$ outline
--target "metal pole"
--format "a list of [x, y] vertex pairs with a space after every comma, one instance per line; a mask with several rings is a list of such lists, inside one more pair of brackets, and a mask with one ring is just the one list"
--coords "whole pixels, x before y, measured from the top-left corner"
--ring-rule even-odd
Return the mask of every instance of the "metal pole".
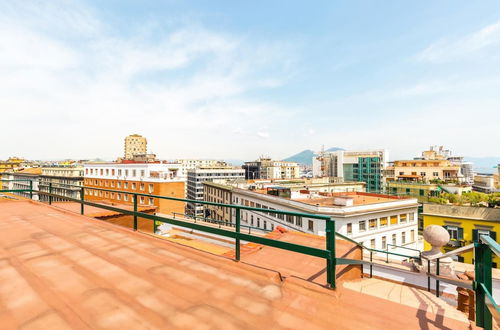
[[137, 223], [138, 225], [137, 218], [137, 209], [138, 211], [137, 202], [137, 194], [134, 193], [133, 196], [133, 206], [134, 212], [133, 221], [133, 225], [134, 231], [137, 231]]
[[372, 278], [373, 267], [372, 263], [372, 259], [373, 251], [370, 251], [370, 278]]
[[428, 258], [427, 263], [428, 267], [427, 271], [428, 287], [428, 292], [431, 292], [431, 279], [429, 275], [430, 275], [430, 261]]
[[81, 207], [80, 212], [82, 216], [84, 213], [84, 202], [83, 204], [84, 198], [84, 187], [82, 187], [80, 191]]
[[[436, 275], [440, 275], [440, 260], [441, 259], [437, 258], [436, 267]], [[436, 297], [439, 297], [439, 287], [440, 281], [436, 279]]]
[[30, 199], [33, 199], [33, 182], [31, 179], [29, 182], [29, 186], [30, 188], [29, 193]]
[[474, 253], [475, 275], [475, 286], [474, 286], [476, 298], [476, 325], [485, 329], [488, 330], [492, 329], [492, 316], [485, 302], [486, 294], [480, 284], [483, 283], [487, 290], [491, 292], [492, 290], [491, 258], [491, 250], [487, 245], [479, 243], [475, 243]]
[[[389, 253], [386, 253], [386, 263], [389, 263]], [[386, 252], [388, 252], [389, 246], [390, 245], [386, 245]]]
[[52, 203], [52, 182], [50, 182], [49, 185], [49, 195], [50, 193], [49, 197], [48, 202], [49, 200], [49, 205], [53, 204]]
[[327, 260], [327, 281], [331, 289], [336, 289], [336, 265], [335, 242], [335, 221], [331, 219], [326, 221], [326, 248], [329, 252], [329, 257]]
[[236, 208], [236, 225], [235, 229], [236, 233], [235, 248], [236, 251], [235, 256], [237, 261], [241, 260], [240, 259], [240, 237], [239, 239], [240, 228], [241, 212], [240, 208]]

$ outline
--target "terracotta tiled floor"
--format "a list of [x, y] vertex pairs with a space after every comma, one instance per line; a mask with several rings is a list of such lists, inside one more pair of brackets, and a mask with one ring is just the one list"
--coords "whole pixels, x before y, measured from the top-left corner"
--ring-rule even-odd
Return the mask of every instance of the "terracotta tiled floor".
[[25, 202], [0, 202], [0, 329], [7, 329], [159, 329], [178, 328], [201, 329], [285, 328], [298, 329], [414, 329], [424, 326], [457, 329], [466, 328], [467, 324], [445, 317], [439, 324], [432, 323], [436, 316], [404, 305], [345, 289], [333, 291], [299, 279], [289, 278], [282, 282], [276, 272], [236, 262], [96, 220], [44, 205]]

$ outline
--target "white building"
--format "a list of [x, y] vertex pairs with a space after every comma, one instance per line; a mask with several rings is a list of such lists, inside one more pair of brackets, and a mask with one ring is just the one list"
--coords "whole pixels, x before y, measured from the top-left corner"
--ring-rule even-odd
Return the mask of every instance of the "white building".
[[[41, 168], [26, 168], [13, 172], [6, 172], [2, 173], [2, 179], [10, 181], [3, 182], [3, 190], [29, 190], [31, 186], [33, 190], [32, 195], [32, 200], [39, 200], [39, 196], [37, 192], [39, 188], [39, 184], [41, 172]], [[26, 198], [30, 198], [30, 191], [21, 191], [12, 193]]]
[[298, 163], [294, 162], [282, 161], [278, 161], [267, 158], [262, 157], [257, 160], [250, 162], [246, 162], [242, 167], [245, 171], [245, 178], [248, 179], [297, 179], [301, 177], [300, 172], [300, 168]]
[[[49, 184], [52, 184], [52, 193], [58, 195], [76, 199], [80, 198], [81, 188], [83, 185], [83, 180], [84, 170], [83, 165], [58, 165], [60, 166], [41, 167], [40, 183], [39, 185], [40, 191], [49, 192]], [[40, 194], [40, 201], [49, 201], [49, 196], [44, 194]], [[53, 197], [52, 201], [63, 201], [67, 199], [58, 197]]]
[[187, 173], [189, 170], [193, 170], [197, 168], [204, 167], [204, 168], [211, 167], [223, 166], [227, 166], [227, 165], [224, 161], [209, 159], [178, 159], [174, 162], [180, 164], [180, 171], [179, 176], [186, 178], [187, 178]]
[[[359, 192], [331, 193], [311, 193], [291, 192], [284, 189], [247, 190], [238, 188], [232, 189], [233, 203], [252, 207], [297, 212], [328, 215], [336, 221], [336, 231], [364, 244], [369, 247], [385, 250], [389, 244], [410, 247], [417, 247], [418, 235], [418, 206], [417, 199], [411, 198], [400, 198], [392, 196]], [[325, 235], [325, 222], [321, 220], [269, 213], [241, 210], [242, 223], [248, 226], [269, 230], [273, 230], [277, 226], [282, 226], [288, 229], [321, 235]]]
[[[204, 201], [204, 189], [203, 182], [209, 181], [212, 182], [215, 180], [219, 181], [224, 179], [227, 180], [233, 180], [244, 179], [245, 173], [244, 169], [225, 166], [221, 166], [217, 167], [206, 167], [196, 168], [188, 171], [187, 178], [187, 199]], [[197, 216], [204, 216], [204, 206], [201, 204], [191, 203], [187, 203], [186, 208], [186, 214], [193, 214]]]
[[380, 192], [383, 188], [385, 181], [383, 173], [388, 161], [388, 150], [351, 151], [340, 150], [331, 152], [321, 152], [313, 157], [313, 177], [340, 177], [347, 181], [355, 181], [366, 182], [366, 191]]
[[176, 163], [163, 162], [149, 163], [145, 163], [125, 162], [121, 163], [117, 162], [112, 162], [108, 163], [90, 163], [84, 164], [84, 175], [85, 179], [112, 179], [117, 180], [140, 181], [162, 182], [169, 181], [182, 181], [183, 179], [179, 176], [180, 170], [180, 164]]

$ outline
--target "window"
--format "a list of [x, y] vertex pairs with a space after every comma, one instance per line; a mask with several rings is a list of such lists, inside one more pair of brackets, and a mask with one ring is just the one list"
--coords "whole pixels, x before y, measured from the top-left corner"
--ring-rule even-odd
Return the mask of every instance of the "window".
[[140, 204], [144, 204], [145, 203], [145, 199], [144, 196], [140, 196]]
[[419, 192], [419, 196], [424, 196], [425, 195], [425, 191], [422, 189], [420, 189]]
[[381, 217], [380, 220], [380, 227], [386, 227], [388, 224], [388, 217]]
[[433, 176], [436, 177], [440, 176], [439, 175], [439, 173], [437, 172], [433, 172]]
[[129, 173], [127, 168], [125, 171], [125, 176], [128, 176], [128, 172]]
[[393, 225], [397, 225], [398, 223], [398, 216], [396, 215], [394, 215], [390, 217], [390, 224]]
[[374, 249], [375, 247], [375, 239], [371, 239], [370, 243], [370, 247]]
[[115, 182], [113, 181], [112, 180], [110, 184], [111, 186], [112, 187], [114, 188], [115, 186]]
[[[459, 227], [455, 226], [444, 226], [444, 228], [448, 231], [451, 240], [459, 240], [461, 235], [459, 233]], [[463, 237], [463, 230], [464, 229], [460, 228], [461, 229], [462, 235]]]
[[154, 199], [153, 198], [149, 198], [149, 205], [153, 205], [154, 203]]
[[407, 214], [400, 214], [400, 223], [406, 223], [407, 219]]
[[295, 217], [296, 224], [297, 226], [302, 227], [302, 217], [298, 216]]
[[425, 177], [426, 176], [426, 172], [420, 172], [420, 176]]
[[110, 175], [109, 174], [109, 169], [106, 169], [106, 176]]
[[392, 234], [392, 245], [397, 245], [397, 236], [396, 234]]
[[293, 217], [292, 215], [288, 215], [287, 213], [286, 218], [286, 222], [291, 223], [295, 222], [293, 221]]
[[135, 177], [136, 177], [136, 173], [137, 173], [135, 169], [133, 170], [132, 171], [132, 176]]
[[406, 232], [402, 232], [401, 235], [401, 243], [402, 245], [406, 243]]
[[370, 230], [374, 230], [377, 229], [377, 219], [370, 219], [369, 222], [369, 228]]
[[251, 215], [251, 224], [253, 227], [254, 223], [254, 217], [255, 216]]
[[143, 191], [144, 191], [145, 186], [144, 183], [140, 183], [140, 190]]
[[128, 182], [124, 182], [123, 187], [124, 189], [128, 189]]
[[117, 188], [121, 188], [121, 182], [117, 181], [117, 182], [116, 185], [117, 183]]
[[366, 221], [360, 221], [359, 224], [359, 231], [362, 232], [366, 231]]
[[145, 170], [141, 170], [140, 174], [141, 172], [141, 177], [144, 177], [145, 175]]
[[117, 195], [117, 200], [121, 200], [121, 195], [119, 192]]
[[128, 194], [124, 194], [123, 199], [124, 201], [128, 201]]
[[136, 183], [132, 183], [132, 187], [131, 185], [132, 190], [136, 190]]
[[386, 236], [383, 236], [382, 239], [382, 248], [383, 250], [386, 249], [387, 245], [386, 240]]
[[410, 234], [410, 238], [411, 242], [415, 242], [415, 230], [411, 230]]
[[114, 177], [115, 173], [115, 169], [112, 169], [111, 172], [111, 173]]
[[352, 234], [352, 223], [347, 223], [347, 234]]
[[118, 176], [121, 176], [122, 174], [122, 170], [120, 169], [117, 170]]
[[414, 215], [416, 214], [412, 213], [409, 213], [408, 216], [410, 222], [413, 222], [415, 220], [415, 216]]
[[472, 233], [473, 241], [476, 243], [481, 235], [485, 235], [489, 236], [494, 240], [496, 241], [496, 232], [487, 230], [485, 229], [473, 229]]
[[314, 222], [312, 220], [308, 220], [308, 230], [312, 232], [314, 232]]
[[153, 184], [149, 184], [148, 187], [148, 189], [149, 193], [153, 193], [154, 189], [154, 185]]

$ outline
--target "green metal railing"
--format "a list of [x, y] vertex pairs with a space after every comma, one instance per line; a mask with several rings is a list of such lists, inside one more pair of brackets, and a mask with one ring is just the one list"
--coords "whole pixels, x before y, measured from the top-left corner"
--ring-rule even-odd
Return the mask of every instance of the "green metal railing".
[[[51, 202], [51, 197], [63, 198], [69, 201], [80, 203], [80, 213], [84, 215], [84, 205], [91, 206], [133, 216], [133, 229], [137, 230], [138, 218], [148, 219], [157, 222], [167, 223], [175, 225], [231, 238], [235, 240], [235, 260], [239, 261], [241, 257], [240, 250], [241, 241], [251, 242], [277, 248], [320, 258], [326, 259], [327, 285], [331, 288], [336, 288], [336, 273], [335, 269], [337, 264], [359, 264], [364, 261], [342, 258], [336, 258], [335, 247], [335, 221], [328, 216], [315, 214], [255, 208], [239, 205], [226, 204], [164, 196], [143, 193], [93, 187], [81, 187], [80, 195], [80, 199], [59, 195], [52, 193], [52, 185], [49, 185], [49, 192], [34, 190], [31, 181], [30, 188], [22, 191], [30, 191], [31, 195], [35, 192], [40, 194], [49, 196], [49, 205]], [[272, 213], [286, 215], [299, 216], [305, 218], [322, 220], [326, 222], [326, 248], [323, 249], [255, 236], [241, 232], [241, 211], [243, 210]], [[200, 204], [231, 208], [235, 210], [235, 231], [207, 226], [197, 223], [193, 223], [167, 217], [154, 215], [138, 211], [138, 197], [145, 197]], [[125, 209], [109, 205], [101, 204], [85, 200], [85, 189], [97, 191], [111, 192], [117, 194], [132, 195], [133, 201], [133, 210]]]

